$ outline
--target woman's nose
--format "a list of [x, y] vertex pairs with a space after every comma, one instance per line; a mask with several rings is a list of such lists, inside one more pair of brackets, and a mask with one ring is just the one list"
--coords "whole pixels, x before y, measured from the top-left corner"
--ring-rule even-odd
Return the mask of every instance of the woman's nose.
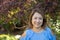
[[37, 19], [36, 22], [39, 22], [39, 19]]

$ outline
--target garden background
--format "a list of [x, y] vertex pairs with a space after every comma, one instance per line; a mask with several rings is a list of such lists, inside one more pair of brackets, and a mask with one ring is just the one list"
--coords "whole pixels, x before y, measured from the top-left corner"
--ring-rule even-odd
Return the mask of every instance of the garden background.
[[44, 8], [42, 9], [46, 12], [45, 13], [47, 20], [47, 24], [53, 31], [57, 38], [57, 40], [60, 40], [60, 0], [0, 0], [0, 40], [19, 40], [14, 37], [16, 35], [21, 35], [26, 28], [27, 28], [28, 24], [29, 16], [32, 10], [32, 9], [37, 8]]

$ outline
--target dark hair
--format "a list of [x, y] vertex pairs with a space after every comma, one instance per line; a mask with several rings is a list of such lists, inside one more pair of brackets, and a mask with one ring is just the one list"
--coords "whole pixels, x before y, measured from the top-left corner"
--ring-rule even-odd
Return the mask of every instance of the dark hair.
[[41, 7], [41, 9], [35, 8], [37, 9], [33, 9], [30, 15], [29, 20], [29, 27], [32, 28], [32, 17], [36, 11], [37, 12], [40, 13], [43, 17], [43, 23], [41, 27], [44, 28], [46, 27], [46, 19], [44, 11]]

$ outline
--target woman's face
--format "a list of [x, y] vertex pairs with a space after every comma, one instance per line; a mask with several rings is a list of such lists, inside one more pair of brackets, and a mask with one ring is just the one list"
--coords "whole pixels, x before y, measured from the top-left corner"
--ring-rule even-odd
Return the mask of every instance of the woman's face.
[[32, 23], [33, 27], [34, 27], [38, 28], [41, 27], [42, 23], [43, 25], [43, 19], [42, 15], [37, 12], [35, 12], [35, 13], [32, 17]]

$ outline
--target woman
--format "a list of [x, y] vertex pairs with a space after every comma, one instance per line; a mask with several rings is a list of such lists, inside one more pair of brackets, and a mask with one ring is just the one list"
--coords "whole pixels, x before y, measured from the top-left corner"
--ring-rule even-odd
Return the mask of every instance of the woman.
[[46, 26], [46, 19], [44, 13], [44, 11], [42, 9], [38, 10], [40, 9], [35, 9], [33, 10], [32, 10], [29, 21], [30, 28], [25, 31], [22, 35], [20, 39], [21, 40], [56, 40], [55, 36], [52, 32], [50, 28]]

